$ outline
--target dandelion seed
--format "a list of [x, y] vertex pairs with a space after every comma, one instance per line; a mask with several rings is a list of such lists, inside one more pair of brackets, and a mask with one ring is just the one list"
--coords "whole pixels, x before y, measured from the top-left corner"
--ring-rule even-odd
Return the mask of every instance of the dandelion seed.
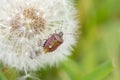
[[[26, 71], [33, 70], [37, 70], [38, 67], [41, 68], [48, 64], [51, 66], [54, 64], [56, 64], [66, 58], [65, 57], [65, 56], [70, 55], [70, 49], [72, 49], [71, 46], [72, 45], [75, 43], [74, 35], [64, 35], [64, 33], [75, 33], [77, 23], [74, 18], [75, 18], [74, 14], [75, 16], [76, 11], [70, 1], [66, 0], [2, 0], [0, 4], [0, 52], [0, 59], [3, 63], [8, 65], [9, 66], [14, 67], [20, 70], [24, 70], [25, 69]], [[55, 46], [54, 50], [48, 51], [45, 55], [44, 48], [45, 40], [49, 39], [49, 36], [53, 36], [50, 34], [54, 34], [56, 30], [60, 30], [57, 34], [59, 34], [59, 36], [60, 37], [56, 38], [55, 37], [56, 41], [53, 42], [53, 40], [51, 41], [52, 45], [50, 45], [47, 43], [49, 46], [49, 48], [53, 48], [53, 45], [57, 45], [57, 49]], [[59, 40], [57, 40], [58, 38], [64, 39], [61, 41], [62, 42], [58, 44]], [[58, 33], [62, 31], [62, 35]]]

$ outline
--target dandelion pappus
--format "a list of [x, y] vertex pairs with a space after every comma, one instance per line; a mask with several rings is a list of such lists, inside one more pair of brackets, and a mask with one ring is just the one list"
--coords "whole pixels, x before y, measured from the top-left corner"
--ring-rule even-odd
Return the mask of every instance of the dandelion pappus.
[[60, 33], [53, 33], [45, 42], [43, 46], [43, 49], [45, 53], [50, 52], [52, 52], [56, 50], [63, 42], [63, 37], [62, 39], [63, 35], [63, 32], [58, 32]]

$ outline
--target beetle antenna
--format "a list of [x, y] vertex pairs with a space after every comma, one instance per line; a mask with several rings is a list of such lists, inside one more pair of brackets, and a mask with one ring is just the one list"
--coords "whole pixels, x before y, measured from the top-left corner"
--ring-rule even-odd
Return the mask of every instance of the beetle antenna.
[[57, 35], [58, 32], [62, 32], [63, 26], [63, 20], [60, 25], [56, 30], [55, 28], [55, 32]]
[[60, 31], [62, 31], [63, 25], [63, 21], [61, 22]]
[[57, 33], [58, 28], [57, 30], [56, 28], [55, 33]]

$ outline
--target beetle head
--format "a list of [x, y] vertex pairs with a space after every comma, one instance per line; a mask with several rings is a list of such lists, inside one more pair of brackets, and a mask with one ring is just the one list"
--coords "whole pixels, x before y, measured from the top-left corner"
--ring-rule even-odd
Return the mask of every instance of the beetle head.
[[62, 37], [63, 36], [63, 32], [59, 32], [59, 36]]

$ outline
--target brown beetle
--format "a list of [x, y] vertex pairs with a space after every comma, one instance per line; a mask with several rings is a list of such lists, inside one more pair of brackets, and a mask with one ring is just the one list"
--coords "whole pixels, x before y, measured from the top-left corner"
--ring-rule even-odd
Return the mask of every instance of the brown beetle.
[[52, 52], [56, 50], [63, 42], [63, 37], [62, 39], [63, 35], [63, 32], [58, 32], [60, 33], [55, 33], [50, 36], [45, 42], [43, 46], [43, 49], [45, 53], [50, 52]]

